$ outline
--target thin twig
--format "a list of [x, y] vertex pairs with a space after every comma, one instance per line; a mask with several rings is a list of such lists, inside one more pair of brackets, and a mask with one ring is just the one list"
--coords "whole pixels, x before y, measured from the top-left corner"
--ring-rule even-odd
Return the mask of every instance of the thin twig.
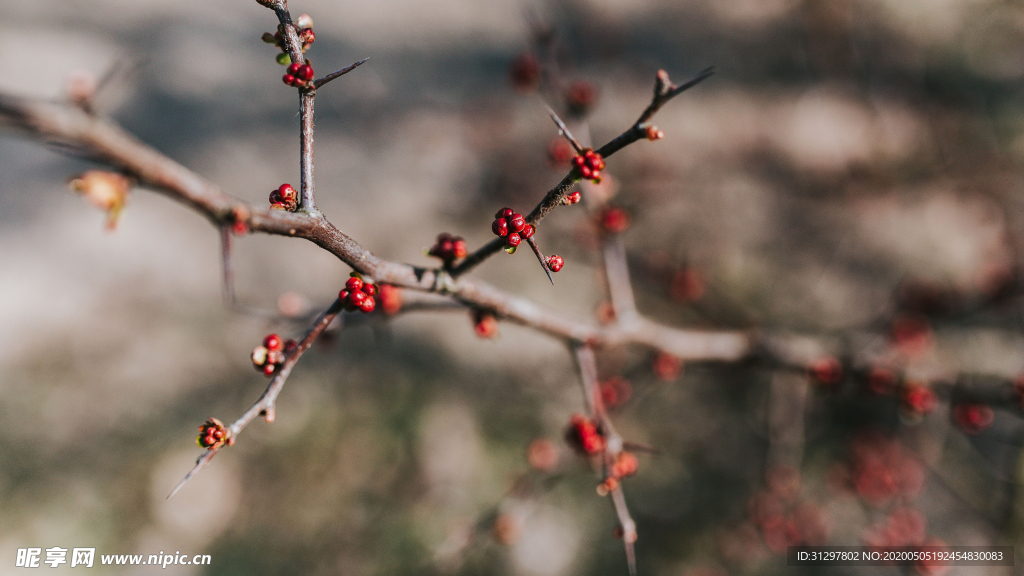
[[[585, 401], [592, 419], [597, 421], [606, 440], [602, 463], [602, 480], [610, 479], [610, 469], [623, 449], [624, 441], [615, 429], [607, 413], [600, 392], [595, 354], [590, 346], [574, 346], [574, 355], [580, 372]], [[621, 484], [619, 482], [610, 492], [611, 500], [622, 531], [622, 538], [627, 558], [630, 576], [636, 576], [636, 562], [634, 545], [637, 539], [636, 523], [632, 518], [627, 506]]]
[[551, 272], [544, 256], [540, 250], [538, 245], [533, 237], [531, 237], [526, 239], [528, 244], [535, 254], [539, 262], [546, 274], [551, 284], [554, 285], [554, 284]]
[[[714, 74], [715, 68], [709, 67], [677, 87], [668, 83], [668, 74], [661, 70], [656, 77], [655, 94], [652, 101], [640, 116], [640, 120], [620, 135], [597, 150], [603, 158], [607, 158], [619, 150], [645, 136], [646, 122], [667, 102], [680, 93]], [[562, 203], [563, 199], [580, 178], [575, 170], [571, 170], [555, 187], [548, 191], [542, 200], [526, 218], [527, 223], [536, 226], [545, 216]], [[450, 272], [454, 279], [464, 274], [500, 250], [503, 244], [501, 238], [491, 241], [472, 253]]]
[[559, 129], [559, 134], [565, 138], [573, 147], [578, 154], [582, 154], [583, 148], [579, 142], [571, 133], [565, 124], [549, 106], [545, 105], [545, 108], [551, 118]]
[[337, 78], [350, 72], [366, 62], [371, 58], [367, 57], [348, 66], [314, 81], [313, 86], [314, 89], [319, 88], [323, 85]]
[[308, 213], [318, 213], [315, 204], [314, 157], [314, 112], [315, 90], [303, 90], [300, 96], [300, 161], [301, 175], [300, 198], [301, 208]]
[[622, 323], [630, 323], [635, 322], [638, 316], [630, 276], [625, 248], [620, 234], [608, 234], [603, 243], [603, 250], [605, 265], [605, 276], [616, 321]]
[[233, 241], [231, 227], [227, 225], [220, 226], [221, 237], [222, 283], [222, 294], [225, 304], [230, 308], [234, 307], [236, 301], [235, 297], [234, 276], [232, 253], [232, 249]]
[[[342, 300], [335, 300], [333, 304], [319, 316], [293, 351], [287, 355], [263, 393], [260, 397], [247, 411], [228, 427], [227, 438], [233, 440], [252, 420], [261, 415], [269, 422], [273, 422], [275, 415], [275, 402], [289, 375], [292, 368], [317, 338], [330, 324], [342, 309]], [[211, 461], [213, 457], [221, 448], [208, 451], [201, 456], [194, 467], [172, 491], [167, 498], [171, 498], [182, 486]]]

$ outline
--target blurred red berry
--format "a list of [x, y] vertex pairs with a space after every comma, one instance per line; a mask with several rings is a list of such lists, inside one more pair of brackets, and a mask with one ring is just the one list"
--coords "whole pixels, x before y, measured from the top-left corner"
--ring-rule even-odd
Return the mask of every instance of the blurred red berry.
[[880, 367], [873, 367], [868, 374], [867, 386], [868, 390], [873, 393], [879, 395], [888, 395], [894, 392], [898, 383], [898, 378], [894, 372], [888, 369]]
[[498, 328], [498, 324], [497, 320], [493, 314], [489, 312], [481, 310], [474, 310], [473, 315], [474, 328], [477, 335], [482, 338], [492, 338], [497, 335]]
[[607, 205], [600, 213], [600, 224], [602, 229], [608, 233], [621, 233], [628, 229], [630, 222], [630, 216], [624, 209]]
[[953, 410], [953, 418], [957, 425], [967, 434], [977, 434], [988, 428], [992, 423], [994, 419], [994, 411], [990, 406], [978, 403], [962, 403], [955, 406]]
[[632, 388], [630, 382], [624, 378], [618, 376], [614, 376], [599, 384], [599, 389], [604, 405], [609, 408], [613, 408], [621, 405], [627, 402], [630, 398], [632, 394]]
[[918, 383], [910, 383], [904, 389], [901, 396], [901, 405], [905, 413], [911, 416], [920, 416], [928, 413], [936, 406], [936, 399], [933, 391], [928, 386]]
[[580, 80], [572, 83], [567, 90], [565, 96], [566, 103], [572, 113], [579, 115], [585, 114], [592, 108], [596, 101], [597, 95], [597, 90], [593, 84], [584, 80]]
[[377, 297], [381, 304], [382, 309], [386, 314], [393, 315], [400, 311], [402, 304], [402, 296], [401, 289], [395, 286], [387, 284], [382, 284], [379, 288]]
[[557, 168], [570, 167], [572, 159], [575, 154], [575, 150], [569, 142], [563, 138], [559, 137], [554, 139], [548, 144], [547, 151], [548, 160], [552, 167]]
[[509, 69], [509, 74], [510, 80], [514, 88], [522, 92], [529, 92], [534, 90], [539, 86], [540, 72], [540, 67], [539, 63], [534, 55], [528, 52], [524, 52], [517, 56], [512, 62]]
[[659, 352], [654, 358], [652, 365], [652, 369], [657, 378], [663, 381], [671, 381], [676, 379], [682, 371], [683, 366], [683, 362], [678, 358], [673, 355], [663, 352]]
[[832, 356], [824, 356], [814, 361], [808, 366], [807, 370], [812, 382], [822, 385], [830, 385], [835, 384], [841, 380], [843, 371], [842, 366], [838, 359]]

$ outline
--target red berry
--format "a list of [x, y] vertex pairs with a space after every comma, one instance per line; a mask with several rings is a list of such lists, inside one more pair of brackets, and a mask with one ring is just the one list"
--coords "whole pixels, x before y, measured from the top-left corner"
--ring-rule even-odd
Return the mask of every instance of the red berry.
[[298, 196], [297, 191], [289, 184], [282, 184], [277, 191], [281, 199], [286, 202], [293, 201], [297, 200]]
[[294, 75], [290, 74], [285, 74], [282, 79], [285, 84], [290, 85], [294, 85], [296, 78]]
[[575, 81], [569, 88], [566, 94], [566, 103], [573, 112], [577, 114], [582, 114], [588, 111], [594, 103], [596, 99], [596, 89], [590, 82], [584, 81]]
[[382, 305], [383, 311], [387, 314], [395, 314], [400, 311], [402, 303], [401, 289], [391, 285], [385, 284], [380, 286], [379, 295]]
[[500, 237], [506, 236], [509, 232], [507, 222], [504, 218], [497, 218], [492, 224], [492, 232], [496, 235]]
[[374, 284], [364, 283], [362, 290], [367, 296], [372, 296], [376, 294], [378, 288]]
[[568, 166], [574, 156], [575, 152], [571, 144], [563, 138], [555, 138], [549, 143], [547, 151], [548, 155], [548, 159], [551, 165], [556, 168]]
[[928, 386], [921, 384], [909, 384], [904, 391], [901, 398], [904, 410], [912, 416], [922, 415], [929, 412], [935, 407], [936, 399], [933, 391]]
[[519, 234], [513, 232], [508, 234], [506, 238], [506, 244], [511, 247], [515, 247], [519, 246], [521, 242], [521, 238]]
[[366, 296], [359, 305], [359, 307], [364, 313], [368, 313], [373, 311], [375, 307], [375, 299], [371, 296]]
[[506, 218], [510, 232], [518, 232], [522, 231], [526, 224], [525, 220], [521, 214], [513, 214], [510, 218]]
[[990, 426], [994, 418], [994, 410], [989, 406], [984, 404], [970, 403], [956, 405], [953, 412], [954, 419], [958, 426], [965, 432], [969, 434], [976, 434], [981, 432]]
[[506, 218], [510, 217], [514, 215], [514, 210], [510, 208], [506, 207], [501, 209], [495, 214], [495, 218]]
[[611, 473], [613, 477], [622, 478], [635, 474], [638, 469], [638, 460], [633, 454], [624, 451], [619, 453], [614, 464], [612, 466]]
[[275, 364], [269, 363], [265, 365], [264, 365], [262, 369], [265, 375], [269, 376], [272, 375], [276, 367]]
[[349, 304], [354, 307], [359, 307], [362, 303], [367, 297], [365, 293], [361, 291], [355, 291], [350, 293], [348, 300]]
[[289, 354], [292, 352], [298, 347], [298, 343], [292, 339], [287, 339], [284, 345], [284, 353]]
[[497, 334], [498, 326], [497, 320], [492, 313], [481, 310], [475, 310], [473, 313], [474, 328], [477, 335], [482, 338], [492, 338]]
[[338, 299], [344, 302], [347, 302], [348, 297], [350, 293], [348, 290], [341, 290], [338, 295]]
[[291, 63], [287, 68], [288, 75], [289, 74], [294, 75], [298, 75], [301, 65], [297, 63]]
[[553, 272], [557, 272], [561, 270], [564, 266], [564, 262], [563, 258], [557, 255], [552, 255], [547, 258], [547, 264], [549, 269]]
[[264, 338], [263, 342], [263, 346], [272, 351], [278, 351], [282, 350], [283, 346], [282, 340], [280, 338], [277, 334], [270, 334]]
[[516, 89], [525, 92], [535, 90], [539, 82], [540, 70], [540, 66], [536, 58], [530, 53], [526, 52], [518, 56], [512, 63], [509, 70], [510, 81]]
[[600, 217], [600, 222], [603, 229], [608, 232], [613, 233], [620, 233], [624, 231], [629, 227], [630, 221], [629, 214], [623, 209], [609, 206], [602, 210]]
[[364, 284], [361, 278], [355, 277], [351, 277], [346, 281], [345, 288], [350, 292], [356, 292], [362, 290]]
[[808, 367], [808, 374], [815, 383], [828, 385], [833, 384], [839, 381], [842, 376], [842, 366], [837, 358], [830, 356], [825, 356], [814, 361]]
[[304, 65], [299, 68], [297, 76], [307, 81], [311, 80], [314, 76], [314, 72], [311, 66], [307, 65]]
[[579, 203], [581, 200], [581, 193], [577, 190], [566, 196], [569, 205]]
[[463, 238], [457, 238], [454, 242], [453, 254], [456, 259], [460, 259], [465, 257], [468, 253], [468, 248], [467, 244]]
[[535, 232], [535, 228], [530, 224], [526, 224], [520, 232], [520, 236], [525, 239], [527, 239], [533, 236]]

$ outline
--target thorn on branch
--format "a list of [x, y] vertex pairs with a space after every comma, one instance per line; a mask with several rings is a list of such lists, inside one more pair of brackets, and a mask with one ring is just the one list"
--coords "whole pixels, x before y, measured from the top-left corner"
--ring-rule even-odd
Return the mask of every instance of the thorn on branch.
[[315, 80], [312, 84], [314, 89], [318, 88], [334, 79], [346, 74], [350, 72], [366, 62], [371, 58], [367, 57], [335, 72], [329, 74], [319, 79]]
[[569, 143], [573, 146], [577, 154], [582, 154], [583, 148], [576, 138], [571, 133], [565, 124], [549, 106], [545, 106], [547, 112], [558, 128], [560, 134], [567, 139]]
[[549, 267], [547, 260], [541, 252], [538, 245], [533, 237], [530, 237], [526, 240], [533, 251], [546, 274], [551, 284], [554, 285], [553, 278], [551, 274], [552, 270]]

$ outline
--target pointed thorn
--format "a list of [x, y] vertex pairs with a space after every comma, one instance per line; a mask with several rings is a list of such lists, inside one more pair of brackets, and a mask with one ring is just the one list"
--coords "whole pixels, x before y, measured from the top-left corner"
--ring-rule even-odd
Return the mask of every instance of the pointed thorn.
[[175, 495], [196, 473], [207, 465], [216, 453], [219, 450], [209, 450], [200, 456], [195, 465], [177, 485], [173, 489], [166, 499], [169, 499]]
[[346, 74], [368, 61], [371, 58], [367, 57], [348, 66], [342, 69], [327, 75], [313, 82], [313, 87], [317, 88], [336, 78]]
[[549, 106], [545, 105], [545, 108], [551, 118], [559, 129], [560, 135], [566, 138], [578, 153], [582, 153], [582, 146], [569, 131], [567, 127], [554, 111]]
[[537, 257], [539, 262], [544, 270], [551, 284], [554, 285], [552, 274], [546, 263], [545, 259], [533, 237], [526, 239], [528, 243]]

